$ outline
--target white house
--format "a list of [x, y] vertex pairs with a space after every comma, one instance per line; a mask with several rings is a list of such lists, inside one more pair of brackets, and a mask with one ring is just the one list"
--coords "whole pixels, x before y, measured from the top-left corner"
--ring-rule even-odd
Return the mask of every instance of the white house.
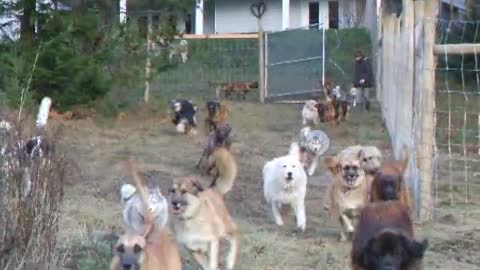
[[[266, 11], [262, 19], [264, 31], [278, 31], [291, 28], [315, 27], [336, 28], [347, 28], [361, 26], [365, 26], [367, 22], [366, 17], [377, 12], [372, 12], [366, 8], [367, 4], [371, 0], [264, 0], [266, 7]], [[248, 33], [257, 31], [257, 19], [252, 15], [250, 7], [252, 3], [256, 3], [258, 0], [196, 0], [196, 4], [194, 10], [182, 24], [178, 25], [178, 30], [182, 32], [198, 34]]]

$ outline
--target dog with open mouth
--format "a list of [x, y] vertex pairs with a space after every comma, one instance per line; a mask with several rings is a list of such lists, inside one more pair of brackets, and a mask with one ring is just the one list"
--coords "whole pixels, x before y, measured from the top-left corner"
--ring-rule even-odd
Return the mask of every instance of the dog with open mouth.
[[330, 156], [325, 159], [325, 162], [332, 175], [332, 181], [328, 189], [328, 194], [329, 206], [328, 210], [331, 216], [338, 218], [341, 226], [340, 241], [345, 241], [350, 240], [355, 230], [356, 221], [360, 212], [368, 201], [368, 193], [369, 189], [361, 159], [364, 150], [360, 150], [356, 155], [343, 151], [335, 156]]
[[295, 213], [298, 228], [302, 231], [306, 229], [305, 198], [307, 186], [307, 176], [302, 164], [299, 144], [293, 141], [290, 146], [289, 154], [269, 160], [263, 167], [263, 182], [264, 196], [267, 203], [271, 204], [273, 215], [275, 222], [278, 226], [283, 226], [284, 223], [279, 210], [284, 205], [290, 205], [293, 209]]
[[239, 246], [239, 234], [237, 226], [230, 215], [221, 194], [209, 188], [205, 190], [198, 181], [194, 177], [176, 178], [170, 191], [169, 202], [172, 215], [172, 225], [177, 241], [185, 246], [192, 254], [197, 263], [205, 270], [219, 269], [219, 247], [221, 239], [225, 239], [230, 243], [230, 248], [226, 256], [226, 269], [233, 269], [236, 263]]

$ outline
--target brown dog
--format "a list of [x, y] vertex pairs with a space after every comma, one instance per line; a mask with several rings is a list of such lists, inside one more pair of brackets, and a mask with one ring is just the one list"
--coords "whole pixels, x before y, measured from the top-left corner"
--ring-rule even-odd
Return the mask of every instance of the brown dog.
[[216, 129], [217, 123], [223, 122], [227, 122], [229, 113], [229, 109], [224, 101], [207, 101], [206, 106], [208, 114], [205, 120], [205, 130], [207, 134], [209, 134]]
[[173, 229], [175, 232], [177, 240], [185, 246], [192, 254], [194, 258], [201, 267], [206, 270], [219, 269], [219, 247], [221, 239], [226, 239], [230, 244], [230, 248], [226, 258], [226, 269], [230, 270], [234, 268], [236, 262], [239, 245], [239, 233], [236, 225], [231, 217], [225, 204], [222, 195], [211, 189], [204, 189], [196, 179], [192, 178], [182, 178], [174, 180], [173, 186], [170, 190], [170, 203]]
[[168, 233], [164, 230], [153, 231], [154, 228], [151, 215], [149, 211], [148, 196], [142, 184], [134, 163], [131, 159], [129, 164], [137, 189], [141, 196], [145, 209], [146, 216], [145, 219], [145, 231], [143, 235], [139, 235], [129, 231], [120, 237], [115, 247], [115, 255], [112, 260], [110, 267], [111, 270], [123, 270], [127, 269], [150, 270], [162, 269], [169, 270], [182, 270], [180, 257], [176, 243], [171, 240]]
[[244, 100], [246, 99], [246, 94], [252, 90], [253, 89], [255, 89], [259, 87], [259, 85], [257, 81], [252, 81], [224, 82], [215, 82], [209, 81], [209, 86], [216, 86], [217, 98], [225, 97], [227, 98], [231, 96], [231, 94], [235, 93]]
[[365, 173], [361, 164], [361, 160], [363, 149], [357, 155], [353, 155], [340, 153], [334, 157], [326, 157], [325, 162], [333, 177], [332, 182], [328, 188], [328, 210], [331, 216], [337, 217], [342, 227], [340, 237], [340, 241], [347, 241], [352, 235], [355, 230], [356, 220], [361, 210], [368, 201], [368, 183], [365, 177]]
[[387, 202], [378, 202], [369, 204], [362, 210], [352, 244], [351, 257], [352, 266], [353, 270], [380, 270], [384, 269], [397, 270], [421, 270], [421, 261], [428, 246], [428, 239], [421, 242], [414, 240], [413, 225], [408, 213], [408, 209], [399, 201], [389, 201]]
[[407, 148], [404, 147], [402, 153], [403, 156], [402, 160], [397, 160], [384, 162], [380, 168], [376, 173], [371, 185], [371, 192], [370, 201], [373, 202], [379, 201], [400, 200], [411, 212], [412, 208], [412, 203], [409, 190], [405, 182], [404, 175], [408, 165], [408, 155]]
[[[217, 148], [224, 147], [229, 150], [231, 146], [231, 141], [230, 134], [232, 130], [231, 126], [227, 123], [223, 122], [217, 123], [217, 125], [215, 130], [210, 133], [207, 140], [207, 144], [204, 149], [201, 157], [196, 166], [198, 168], [200, 168], [204, 158], [210, 159], [209, 158]], [[206, 165], [205, 168], [205, 173], [208, 175], [213, 168], [214, 167]]]
[[332, 124], [330, 125], [335, 125], [337, 124], [336, 117], [335, 119], [336, 112], [334, 104], [330, 98], [326, 98], [326, 100], [322, 101], [318, 101], [316, 106], [318, 113], [320, 121], [321, 122], [326, 122]]

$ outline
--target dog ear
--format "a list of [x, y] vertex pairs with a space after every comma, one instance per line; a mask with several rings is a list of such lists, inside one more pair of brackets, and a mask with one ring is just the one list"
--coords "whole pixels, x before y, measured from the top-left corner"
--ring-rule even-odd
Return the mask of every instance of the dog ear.
[[290, 145], [289, 151], [289, 155], [295, 156], [300, 162], [301, 160], [300, 148], [297, 142], [292, 142]]
[[409, 238], [402, 234], [400, 237], [400, 239], [405, 249], [408, 253], [411, 256], [416, 259], [419, 259], [423, 257], [429, 245], [429, 243], [427, 239], [425, 239], [421, 242], [417, 241], [413, 239], [409, 239]]
[[338, 161], [336, 157], [334, 156], [329, 156], [325, 157], [325, 163], [329, 170], [334, 174], [338, 173], [337, 172]]
[[359, 151], [357, 155], [357, 159], [361, 161], [362, 161], [365, 156], [365, 152], [363, 148], [360, 150]]
[[191, 180], [190, 180], [192, 185], [196, 190], [194, 192], [195, 196], [196, 195], [200, 192], [204, 191], [204, 189], [202, 185], [200, 183], [196, 178], [191, 178]]

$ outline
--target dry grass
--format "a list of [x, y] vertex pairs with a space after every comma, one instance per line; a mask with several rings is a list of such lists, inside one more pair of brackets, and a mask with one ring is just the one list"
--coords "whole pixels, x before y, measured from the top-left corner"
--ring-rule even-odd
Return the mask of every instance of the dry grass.
[[[50, 269], [55, 257], [56, 239], [61, 203], [63, 196], [63, 174], [66, 163], [64, 157], [55, 149], [55, 145], [60, 139], [58, 130], [45, 135], [46, 140], [50, 142], [51, 150], [45, 157], [46, 163], [39, 157], [30, 160], [23, 148], [19, 148], [18, 143], [22, 138], [24, 142], [30, 137], [22, 136], [22, 129], [14, 125], [12, 120], [13, 128], [9, 131], [1, 130], [1, 147], [6, 151], [0, 157], [0, 198], [0, 269]], [[25, 177], [28, 173], [32, 183], [30, 193], [25, 193]], [[25, 172], [25, 168], [30, 169]]]
[[[157, 117], [128, 118], [103, 128], [89, 120], [66, 122], [66, 139], [74, 159], [78, 162], [78, 169], [69, 171], [66, 181], [65, 198], [63, 208], [64, 212], [59, 233], [59, 240], [62, 245], [60, 252], [70, 251], [68, 258], [57, 269], [105, 269], [111, 255], [109, 247], [115, 241], [110, 232], [120, 232], [122, 223], [118, 191], [121, 184], [130, 181], [122, 164], [130, 153], [136, 155], [141, 171], [158, 182], [165, 193], [173, 178], [178, 175], [199, 174], [195, 169], [195, 165], [201, 154], [206, 138], [202, 133], [195, 136], [177, 136], [169, 122]], [[349, 244], [339, 243], [337, 239], [339, 232], [337, 222], [329, 219], [322, 206], [327, 182], [325, 166], [321, 163], [315, 175], [309, 179], [306, 201], [307, 229], [305, 233], [294, 232], [294, 216], [290, 210], [285, 213], [286, 227], [280, 228], [274, 225], [270, 209], [263, 200], [261, 185], [261, 169], [266, 160], [287, 153], [290, 141], [296, 139], [301, 126], [300, 117], [301, 105], [261, 105], [254, 103], [239, 103], [231, 102], [232, 108], [231, 122], [234, 129], [234, 145], [238, 150], [239, 176], [232, 191], [226, 196], [227, 204], [241, 231], [241, 247], [239, 260], [236, 269], [323, 269], [342, 270], [349, 269]], [[471, 229], [480, 224], [474, 217], [452, 215], [452, 219], [417, 228], [419, 237], [428, 236], [434, 248], [427, 252], [425, 269], [448, 270], [456, 268], [465, 269], [478, 269], [478, 264], [471, 253], [454, 254], [455, 246], [459, 249], [467, 247], [475, 250], [476, 246], [466, 242], [465, 233], [470, 232], [478, 239], [480, 233]], [[347, 146], [358, 143], [378, 145], [388, 159], [391, 153], [388, 137], [382, 126], [378, 110], [368, 113], [359, 110], [353, 113], [350, 120], [336, 128], [321, 126], [333, 140], [328, 153], [334, 153]], [[195, 269], [190, 257], [182, 251], [185, 269]]]

